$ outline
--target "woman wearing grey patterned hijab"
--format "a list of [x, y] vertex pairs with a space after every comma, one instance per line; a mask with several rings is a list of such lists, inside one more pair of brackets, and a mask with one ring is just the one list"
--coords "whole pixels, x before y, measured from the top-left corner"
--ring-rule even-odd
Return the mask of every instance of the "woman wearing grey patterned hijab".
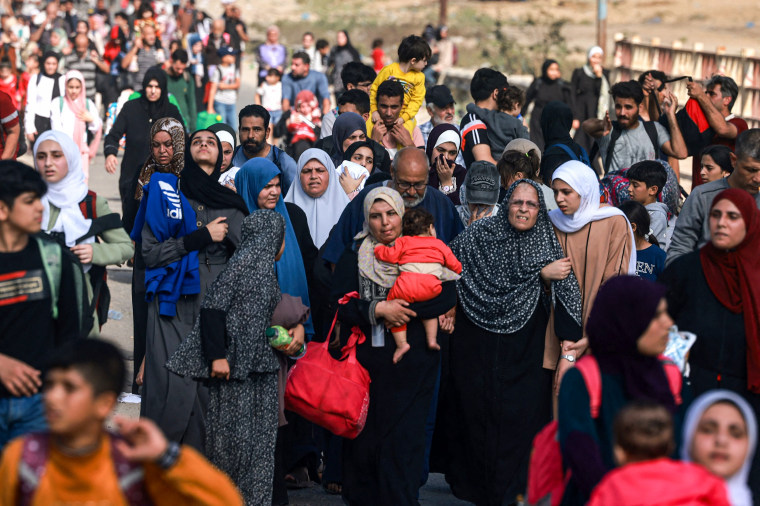
[[[274, 266], [284, 241], [285, 223], [281, 215], [271, 210], [260, 210], [252, 213], [243, 220], [241, 242], [232, 258], [207, 291], [201, 305], [200, 317], [196, 321], [192, 332], [165, 365], [172, 373], [209, 382], [209, 401], [206, 422], [206, 454], [212, 463], [229, 475], [241, 491], [247, 504], [271, 504], [275, 444], [278, 425], [278, 384], [277, 375], [280, 365], [265, 335], [281, 295]], [[225, 379], [218, 374], [216, 362], [225, 358], [229, 366]]]
[[526, 490], [528, 461], [533, 437], [551, 418], [553, 372], [542, 367], [549, 312], [554, 311], [556, 332], [564, 338], [575, 341], [581, 338], [581, 297], [577, 283], [553, 230], [540, 187], [535, 181], [522, 179], [509, 188], [500, 211], [495, 217], [475, 222], [449, 244], [463, 266], [462, 278], [457, 282], [459, 301], [455, 329], [450, 339], [450, 376], [447, 389], [442, 394], [440, 420], [457, 420], [439, 429], [446, 433], [448, 467], [446, 477], [458, 498], [479, 504], [513, 503]]

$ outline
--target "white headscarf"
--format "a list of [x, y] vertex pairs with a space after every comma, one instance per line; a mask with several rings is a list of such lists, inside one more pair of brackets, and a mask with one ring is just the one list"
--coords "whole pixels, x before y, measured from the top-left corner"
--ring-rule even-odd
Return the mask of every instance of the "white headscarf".
[[575, 233], [591, 221], [596, 221], [615, 216], [622, 216], [627, 222], [631, 243], [631, 251], [629, 263], [628, 274], [635, 275], [636, 271], [636, 265], [635, 242], [632, 229], [625, 214], [618, 208], [611, 206], [600, 207], [600, 186], [595, 174], [591, 168], [579, 161], [571, 160], [558, 167], [552, 175], [552, 181], [559, 179], [565, 182], [581, 196], [581, 202], [579, 208], [573, 215], [566, 215], [559, 209], [555, 209], [549, 212], [549, 217], [556, 228], [565, 233]]
[[[340, 184], [336, 175], [334, 165], [330, 157], [325, 151], [315, 148], [310, 148], [303, 152], [298, 161], [298, 176], [294, 180], [284, 200], [295, 204], [303, 210], [306, 215], [310, 234], [316, 247], [320, 248], [327, 239], [332, 228], [338, 221], [344, 209], [350, 201]], [[327, 190], [318, 198], [312, 198], [303, 190], [300, 179], [300, 173], [303, 168], [311, 160], [317, 160], [326, 168], [329, 180]]]
[[727, 401], [735, 405], [740, 411], [747, 427], [748, 440], [749, 448], [743, 464], [739, 471], [726, 481], [731, 506], [752, 506], [753, 502], [751, 491], [747, 484], [748, 477], [753, 459], [757, 442], [757, 422], [753, 411], [749, 404], [739, 395], [729, 390], [715, 390], [706, 392], [695, 399], [687, 411], [683, 427], [683, 434], [681, 450], [681, 461], [692, 462], [691, 446], [698, 423], [705, 411], [718, 402]]
[[[92, 220], [84, 218], [79, 206], [80, 202], [86, 197], [88, 190], [83, 170], [80, 150], [77, 144], [64, 132], [49, 130], [40, 135], [35, 143], [33, 150], [35, 159], [40, 145], [47, 140], [53, 140], [59, 144], [68, 165], [68, 172], [58, 183], [47, 183], [47, 193], [42, 197], [43, 209], [43, 231], [49, 226], [51, 204], [60, 209], [60, 213], [56, 221], [48, 231], [63, 233], [65, 237], [65, 242], [68, 247], [74, 246], [77, 240], [83, 236], [89, 231]], [[44, 167], [38, 167], [35, 160], [35, 166], [38, 171], [44, 171]]]
[[446, 142], [451, 142], [455, 144], [457, 151], [460, 149], [461, 140], [461, 136], [457, 131], [453, 130], [445, 130], [439, 136], [433, 148], [435, 148]]

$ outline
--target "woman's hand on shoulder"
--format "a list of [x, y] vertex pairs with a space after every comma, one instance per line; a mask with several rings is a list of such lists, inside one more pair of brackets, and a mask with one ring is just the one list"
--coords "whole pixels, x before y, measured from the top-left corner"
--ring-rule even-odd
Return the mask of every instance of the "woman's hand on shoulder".
[[400, 299], [396, 299], [388, 301], [382, 301], [377, 304], [375, 310], [376, 314], [376, 318], [384, 318], [386, 327], [390, 328], [402, 326], [408, 323], [410, 319], [417, 316], [415, 312], [408, 308], [409, 304], [407, 301]]
[[572, 270], [572, 265], [569, 257], [565, 257], [550, 263], [540, 270], [540, 277], [546, 282], [557, 281], [567, 278]]

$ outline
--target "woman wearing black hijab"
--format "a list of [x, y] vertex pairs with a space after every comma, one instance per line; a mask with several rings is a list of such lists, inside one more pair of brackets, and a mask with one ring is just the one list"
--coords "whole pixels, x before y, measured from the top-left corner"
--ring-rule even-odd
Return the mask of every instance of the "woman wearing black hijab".
[[348, 32], [345, 30], [339, 30], [336, 36], [337, 43], [330, 52], [329, 57], [331, 68], [329, 75], [330, 79], [330, 83], [334, 86], [336, 95], [343, 91], [344, 88], [341, 77], [341, 72], [344, 66], [349, 62], [360, 61], [360, 56], [358, 51], [352, 46]]
[[46, 51], [40, 61], [40, 73], [29, 81], [27, 92], [27, 103], [25, 113], [25, 124], [26, 136], [30, 143], [34, 143], [37, 137], [44, 132], [51, 129], [50, 114], [52, 100], [65, 94], [65, 82], [59, 70], [59, 63], [60, 55], [51, 51]]
[[543, 152], [545, 145], [540, 121], [543, 109], [549, 102], [559, 101], [572, 106], [572, 95], [570, 86], [561, 76], [559, 65], [556, 60], [548, 59], [542, 64], [541, 75], [532, 82], [526, 93], [526, 99], [520, 114], [525, 115], [530, 104], [534, 103], [529, 125], [531, 141], [537, 144]]
[[540, 173], [545, 185], [551, 186], [553, 172], [561, 165], [570, 160], [582, 160], [584, 154], [589, 157], [583, 147], [576, 143], [570, 135], [573, 119], [573, 114], [569, 105], [559, 101], [552, 101], [545, 105], [540, 117], [540, 123], [543, 134], [543, 148], [544, 152], [540, 164]]
[[153, 123], [161, 118], [170, 117], [184, 123], [178, 108], [169, 102], [166, 74], [157, 66], [149, 69], [143, 78], [142, 89], [139, 98], [126, 102], [117, 117], [111, 130], [105, 138], [104, 151], [106, 158], [106, 170], [111, 174], [116, 173], [120, 139], [126, 134], [126, 140], [119, 179], [119, 188], [122, 205], [122, 223], [129, 234], [132, 230], [139, 203], [134, 199], [139, 173], [145, 161], [150, 156], [150, 131]]
[[[181, 341], [191, 332], [206, 291], [226, 265], [240, 241], [242, 221], [248, 213], [247, 205], [238, 194], [218, 183], [223, 155], [220, 141], [211, 130], [199, 130], [192, 134], [187, 144], [184, 167], [178, 179], [170, 179], [152, 187], [154, 176], [148, 188], [148, 198], [143, 198], [135, 226], [134, 240], [139, 241], [146, 268], [146, 290], [151, 298], [149, 305], [141, 414], [155, 421], [171, 440], [183, 442], [203, 451], [205, 411], [208, 399], [207, 388], [189, 378], [183, 378], [167, 370], [164, 365], [177, 349]], [[171, 226], [165, 212], [156, 212], [150, 196], [152, 192], [165, 192], [175, 183], [183, 218], [190, 230], [174, 233], [166, 232]], [[175, 271], [187, 277], [173, 285], [179, 294], [174, 300], [166, 297], [166, 283]], [[184, 290], [195, 281], [196, 290]]]

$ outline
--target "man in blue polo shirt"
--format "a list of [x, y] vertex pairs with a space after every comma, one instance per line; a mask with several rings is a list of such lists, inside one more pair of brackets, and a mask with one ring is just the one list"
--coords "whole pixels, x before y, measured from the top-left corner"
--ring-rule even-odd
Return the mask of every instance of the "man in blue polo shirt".
[[316, 71], [310, 70], [310, 59], [308, 54], [302, 51], [298, 51], [292, 56], [291, 72], [283, 76], [282, 81], [282, 111], [288, 111], [295, 102], [296, 95], [303, 90], [311, 90], [322, 105], [323, 114], [327, 114], [330, 110], [330, 96], [327, 79], [325, 75]]

